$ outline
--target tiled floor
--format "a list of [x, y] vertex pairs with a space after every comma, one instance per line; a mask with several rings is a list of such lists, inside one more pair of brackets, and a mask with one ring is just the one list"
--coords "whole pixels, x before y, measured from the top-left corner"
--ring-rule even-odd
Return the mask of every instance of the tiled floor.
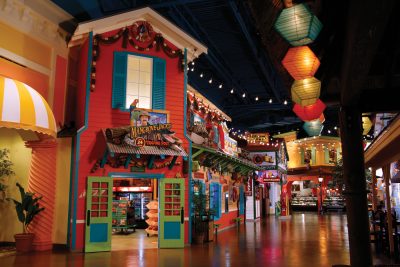
[[128, 234], [124, 234], [116, 233], [112, 235], [112, 251], [128, 250], [136, 248], [139, 249], [156, 249], [158, 246], [158, 237], [153, 235], [148, 237], [146, 232], [142, 229], [136, 229], [136, 231]]
[[[0, 258], [0, 267], [13, 266], [45, 267], [50, 266], [83, 266], [87, 267], [96, 266], [157, 266], [161, 267], [212, 266], [232, 266], [249, 267], [253, 266], [284, 267], [288, 266], [299, 267], [316, 267], [331, 266], [335, 264], [349, 264], [349, 253], [346, 215], [330, 214], [319, 216], [310, 212], [309, 214], [294, 214], [291, 219], [283, 220], [271, 217], [260, 222], [243, 224], [238, 232], [237, 227], [218, 233], [218, 240], [204, 245], [196, 245], [182, 249], [142, 249], [125, 251], [121, 250], [103, 253], [36, 253]], [[375, 264], [380, 263], [379, 259], [375, 260]]]

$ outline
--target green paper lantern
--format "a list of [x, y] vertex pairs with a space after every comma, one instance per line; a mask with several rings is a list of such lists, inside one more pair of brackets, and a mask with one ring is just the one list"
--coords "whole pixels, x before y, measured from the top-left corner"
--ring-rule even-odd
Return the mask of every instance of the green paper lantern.
[[274, 26], [276, 31], [286, 40], [293, 46], [300, 46], [309, 44], [313, 42], [317, 37], [322, 28], [322, 24], [316, 16], [309, 9], [306, 4], [298, 4], [291, 7], [283, 9], [279, 15], [276, 21]]
[[319, 119], [317, 119], [312, 121], [306, 122], [303, 124], [303, 128], [307, 133], [310, 136], [317, 136], [321, 134], [323, 127], [323, 125]]

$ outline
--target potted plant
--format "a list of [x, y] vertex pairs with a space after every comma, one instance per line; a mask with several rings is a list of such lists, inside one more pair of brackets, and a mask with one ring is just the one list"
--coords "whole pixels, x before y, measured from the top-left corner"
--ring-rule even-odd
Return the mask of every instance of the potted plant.
[[7, 186], [5, 183], [5, 178], [9, 176], [14, 174], [14, 172], [12, 169], [13, 163], [10, 161], [9, 156], [9, 150], [7, 149], [0, 149], [0, 201], [4, 200], [6, 196], [6, 190]]
[[194, 188], [194, 192], [192, 202], [194, 214], [194, 221], [193, 219], [194, 227], [194, 242], [198, 244], [202, 244], [204, 240], [205, 231], [206, 231], [205, 225], [203, 222], [202, 217], [205, 216], [206, 212], [206, 196], [203, 191], [203, 184], [199, 181], [195, 181], [193, 182]]
[[18, 218], [18, 220], [22, 223], [23, 229], [23, 233], [13, 235], [16, 242], [16, 248], [17, 252], [27, 252], [32, 250], [32, 246], [34, 235], [33, 233], [29, 233], [27, 228], [37, 214], [44, 210], [44, 207], [40, 207], [39, 202], [42, 198], [42, 196], [38, 197], [35, 196], [35, 193], [30, 192], [26, 192], [22, 186], [18, 183], [15, 184], [19, 189], [21, 198], [20, 202], [14, 199], [10, 199], [14, 202]]
[[242, 219], [241, 217], [237, 217], [233, 220], [236, 222], [238, 228], [239, 230], [240, 226]]

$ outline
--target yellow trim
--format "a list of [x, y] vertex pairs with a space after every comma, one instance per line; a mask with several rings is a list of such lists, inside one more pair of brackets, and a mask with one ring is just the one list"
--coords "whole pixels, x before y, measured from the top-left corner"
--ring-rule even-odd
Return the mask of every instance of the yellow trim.
[[12, 122], [0, 121], [0, 128], [2, 127], [11, 129], [15, 129], [30, 130], [43, 134], [49, 135], [50, 136], [56, 138], [57, 134], [56, 132], [49, 129], [36, 126], [32, 125], [24, 125], [26, 124]]
[[[4, 94], [4, 90], [0, 90], [0, 121], [2, 120], [2, 116], [3, 104]], [[0, 77], [0, 88], [4, 88], [5, 86], [5, 78], [1, 76]]]
[[14, 80], [13, 81], [17, 88], [20, 100], [20, 122], [21, 124], [32, 125], [36, 125], [36, 122], [35, 107], [31, 96], [24, 84], [18, 81]]

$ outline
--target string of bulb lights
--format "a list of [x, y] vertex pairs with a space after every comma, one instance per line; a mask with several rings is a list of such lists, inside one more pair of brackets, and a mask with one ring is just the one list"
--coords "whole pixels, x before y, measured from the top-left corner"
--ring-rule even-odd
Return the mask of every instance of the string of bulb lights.
[[[247, 98], [254, 99], [255, 102], [260, 102], [264, 100], [264, 98], [261, 97], [257, 95], [253, 96], [251, 96], [242, 89], [240, 91], [234, 87], [228, 87], [231, 88], [229, 91], [232, 95], [236, 93], [243, 98]], [[212, 75], [206, 75], [209, 77], [206, 77], [205, 72], [206, 71], [200, 71], [200, 74], [198, 74], [200, 78], [208, 79], [208, 83], [211, 85], [212, 84], [217, 84], [217, 88], [219, 89], [228, 88], [221, 82], [216, 80], [214, 76]], [[194, 75], [194, 73], [197, 68], [195, 70], [195, 61], [191, 61], [187, 66], [187, 68], [188, 74], [193, 73]], [[265, 101], [270, 104], [280, 104], [271, 97], [266, 97]], [[285, 100], [281, 103], [284, 105], [288, 105], [289, 104], [288, 100], [284, 99]]]

